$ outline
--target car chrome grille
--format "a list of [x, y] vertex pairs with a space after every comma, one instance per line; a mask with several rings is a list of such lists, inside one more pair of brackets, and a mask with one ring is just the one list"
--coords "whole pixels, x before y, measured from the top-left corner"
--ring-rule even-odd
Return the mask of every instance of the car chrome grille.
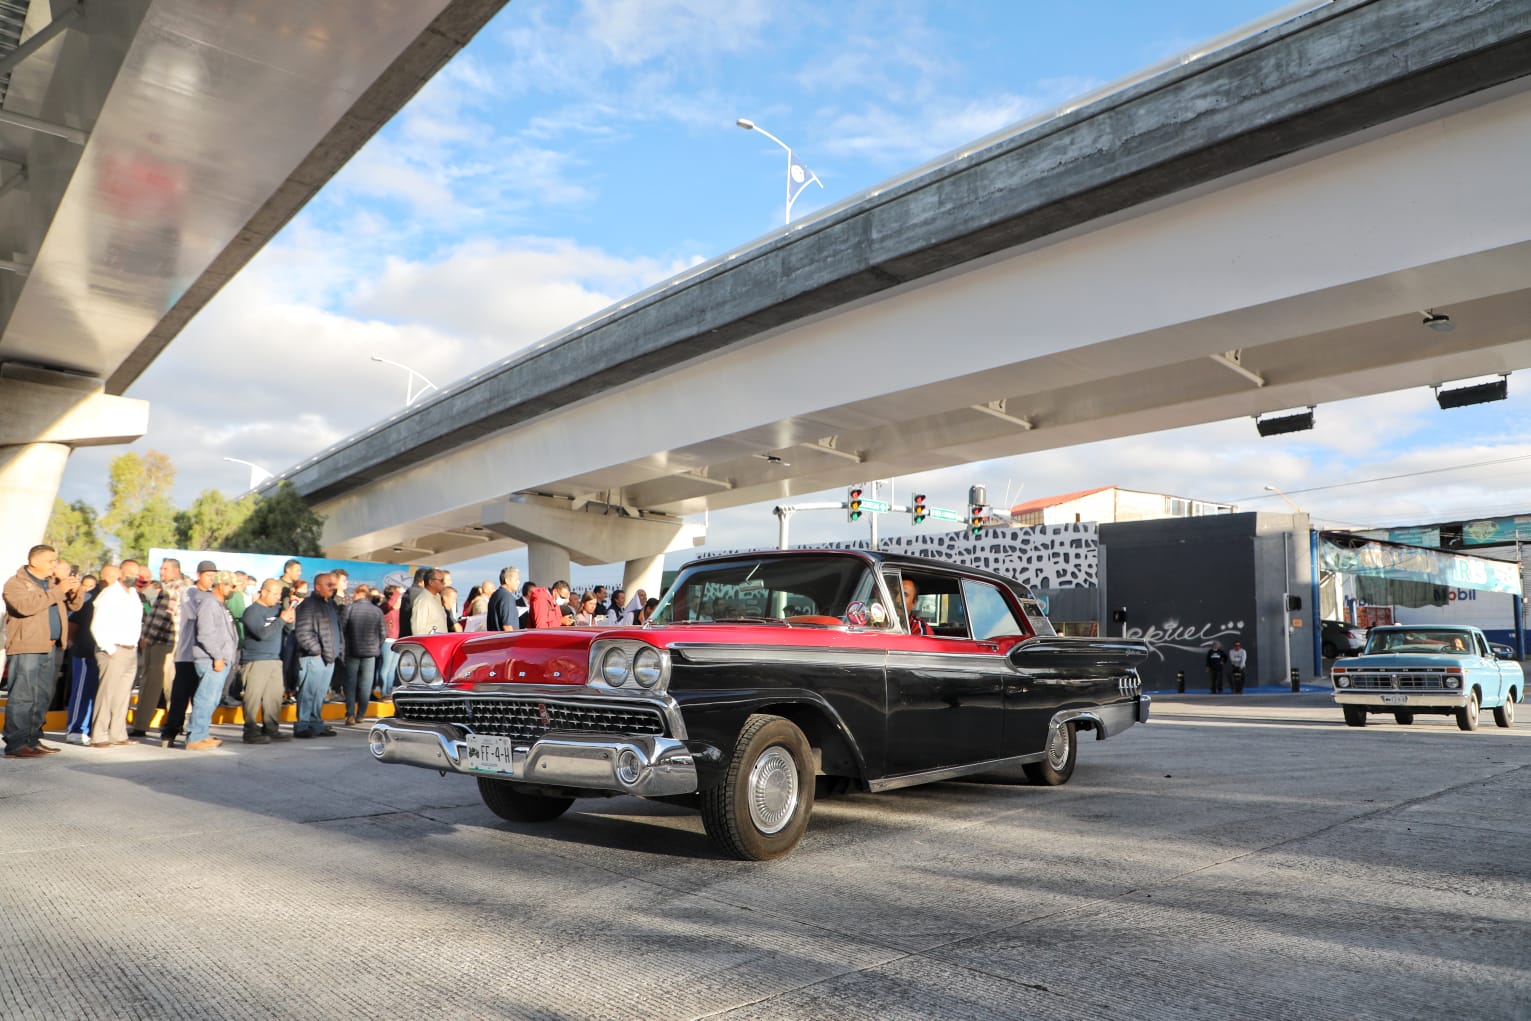
[[395, 717], [405, 721], [457, 724], [475, 733], [508, 737], [520, 741], [535, 741], [550, 732], [610, 734], [666, 735], [664, 716], [656, 706], [605, 702], [561, 701], [533, 697], [425, 695], [394, 692]]
[[1345, 674], [1350, 680], [1349, 688], [1353, 690], [1409, 691], [1414, 690], [1447, 690], [1445, 674], [1422, 670], [1407, 671], [1369, 672], [1349, 671]]

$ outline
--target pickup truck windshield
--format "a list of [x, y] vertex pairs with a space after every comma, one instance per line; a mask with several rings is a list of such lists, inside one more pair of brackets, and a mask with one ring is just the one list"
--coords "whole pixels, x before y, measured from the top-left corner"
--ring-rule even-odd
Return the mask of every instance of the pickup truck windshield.
[[1436, 655], [1443, 654], [1476, 655], [1472, 633], [1454, 629], [1410, 628], [1397, 630], [1371, 630], [1364, 654], [1413, 654]]

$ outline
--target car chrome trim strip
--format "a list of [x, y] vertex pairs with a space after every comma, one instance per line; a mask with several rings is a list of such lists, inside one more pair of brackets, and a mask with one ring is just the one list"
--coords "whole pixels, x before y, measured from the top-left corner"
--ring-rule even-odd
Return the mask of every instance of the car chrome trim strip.
[[868, 787], [871, 792], [879, 792], [952, 779], [979, 773], [998, 771], [1044, 760], [1047, 755], [1045, 751], [1030, 754], [989, 760], [885, 777], [869, 781]]
[[970, 670], [979, 662], [1001, 673], [1016, 673], [1015, 667], [1005, 656], [990, 650], [970, 652], [934, 652], [907, 650], [874, 650], [813, 646], [775, 646], [702, 643], [672, 643], [669, 648], [689, 663], [755, 663], [821, 664], [831, 658], [835, 663], [869, 667], [928, 668], [958, 668]]
[[[613, 738], [602, 735], [559, 734], [545, 737], [528, 745], [516, 745], [512, 751], [513, 773], [465, 768], [466, 730], [451, 724], [402, 723], [382, 720], [369, 731], [369, 751], [379, 761], [546, 786], [581, 788], [650, 797], [694, 793], [698, 786], [694, 757], [683, 742], [670, 738], [645, 736]], [[617, 767], [625, 755], [633, 766], [634, 780], [624, 783]]]

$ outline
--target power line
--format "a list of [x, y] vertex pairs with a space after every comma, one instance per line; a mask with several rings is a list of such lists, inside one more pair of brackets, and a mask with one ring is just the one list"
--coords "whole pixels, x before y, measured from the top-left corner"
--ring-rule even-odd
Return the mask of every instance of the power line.
[[[1312, 493], [1355, 486], [1419, 477], [1428, 475], [1498, 465], [1515, 462], [1531, 460], [1531, 454], [1527, 454], [1479, 462], [1442, 467], [1367, 479], [1342, 482], [1304, 488], [1284, 490], [1289, 496]], [[1241, 499], [1232, 502], [1241, 503], [1273, 498], [1269, 493]]]

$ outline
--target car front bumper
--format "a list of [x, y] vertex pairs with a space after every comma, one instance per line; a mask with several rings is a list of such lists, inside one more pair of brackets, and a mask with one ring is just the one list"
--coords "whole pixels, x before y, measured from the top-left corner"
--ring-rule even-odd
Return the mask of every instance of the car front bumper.
[[369, 732], [369, 750], [378, 761], [532, 784], [585, 789], [647, 797], [657, 797], [693, 793], [699, 788], [694, 756], [684, 742], [671, 738], [643, 735], [556, 733], [513, 748], [511, 773], [470, 768], [465, 763], [467, 730], [454, 724], [387, 720], [377, 723]]
[[[1457, 692], [1435, 691], [1428, 692], [1412, 691], [1402, 692], [1344, 691], [1336, 690], [1335, 695], [1336, 703], [1342, 705], [1356, 705], [1394, 710], [1418, 708], [1461, 708], [1467, 706], [1467, 696]], [[1406, 701], [1385, 701], [1383, 695], [1406, 699]]]

